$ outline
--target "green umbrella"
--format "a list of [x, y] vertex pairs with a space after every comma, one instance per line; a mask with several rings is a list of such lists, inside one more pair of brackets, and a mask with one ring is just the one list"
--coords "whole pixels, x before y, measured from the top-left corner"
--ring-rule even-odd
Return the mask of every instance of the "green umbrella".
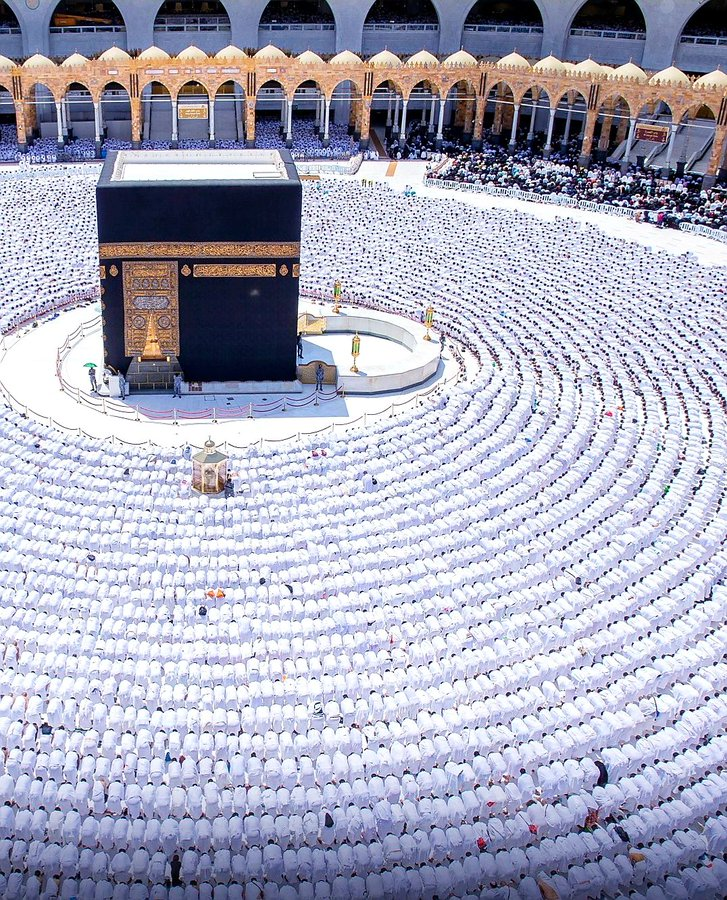
[[84, 364], [84, 367], [91, 368], [97, 368], [97, 366], [95, 363], [91, 362], [86, 362], [88, 363]]

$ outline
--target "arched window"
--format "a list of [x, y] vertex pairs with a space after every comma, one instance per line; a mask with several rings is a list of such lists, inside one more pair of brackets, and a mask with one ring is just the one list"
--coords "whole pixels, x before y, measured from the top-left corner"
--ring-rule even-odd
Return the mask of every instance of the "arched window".
[[423, 49], [434, 53], [438, 52], [439, 36], [439, 22], [436, 10], [429, 0], [376, 0], [369, 10], [364, 24], [362, 49], [365, 55], [372, 55], [386, 48], [398, 55], [410, 55]]
[[646, 27], [643, 14], [635, 0], [589, 0], [580, 7], [573, 19], [566, 44], [564, 59], [573, 60], [583, 60], [590, 57], [602, 63], [613, 64], [623, 64], [632, 61], [639, 65], [643, 56], [646, 39]]
[[160, 82], [153, 81], [145, 86], [141, 92], [142, 110], [142, 149], [169, 149], [171, 139], [176, 139], [176, 123], [173, 123], [171, 96], [168, 88]]
[[646, 28], [644, 17], [642, 12], [635, 0], [588, 0], [579, 10], [572, 23], [572, 29], [584, 29], [600, 31], [645, 32]]
[[466, 18], [466, 24], [516, 25], [525, 26], [543, 26], [542, 18], [540, 10], [534, 0], [523, 0], [519, 2], [511, 0], [477, 0]]
[[19, 23], [15, 14], [4, 0], [0, 0], [0, 54], [10, 58], [17, 58], [21, 56], [23, 52], [21, 30]]
[[229, 25], [229, 17], [225, 8], [219, 0], [165, 0], [157, 14], [154, 25], [155, 29], [160, 25], [166, 24], [172, 26], [179, 26], [190, 25], [199, 27], [219, 23], [223, 21]]
[[714, 36], [727, 36], [727, 0], [708, 0], [689, 20], [683, 30], [682, 35], [695, 37]]
[[261, 24], [287, 24], [294, 23], [298, 24], [307, 23], [313, 24], [334, 23], [334, 17], [329, 5], [325, 0], [272, 0], [265, 8], [261, 17]]
[[326, 0], [271, 0], [265, 8], [260, 19], [258, 34], [258, 45], [263, 46], [271, 43], [295, 53], [309, 49], [318, 53], [335, 53], [335, 20], [331, 9]]
[[0, 0], [0, 35], [5, 34], [13, 34], [20, 33], [20, 25], [14, 12], [4, 0]]
[[129, 149], [131, 145], [131, 107], [128, 92], [124, 86], [115, 82], [109, 82], [105, 86], [100, 98], [100, 121], [107, 140], [107, 149]]
[[99, 0], [99, 2], [84, 2], [84, 0], [61, 0], [55, 9], [51, 18], [49, 48], [51, 56], [65, 57], [76, 51], [88, 55], [102, 51], [113, 45], [126, 49], [126, 30], [124, 20], [119, 10], [111, 0]]
[[476, 55], [498, 57], [504, 56], [516, 49], [522, 54], [538, 58], [541, 54], [543, 23], [540, 9], [533, 0], [477, 0], [468, 13], [463, 30], [462, 45], [465, 50]]
[[435, 9], [429, 0], [376, 0], [369, 11], [365, 21], [367, 25], [374, 24], [403, 23], [438, 24], [438, 17]]
[[230, 43], [231, 25], [227, 10], [219, 0], [166, 0], [159, 9], [154, 24], [154, 43], [171, 54], [176, 54], [190, 45], [195, 45], [211, 55]]
[[99, 2], [90, 2], [90, 0], [62, 0], [55, 9], [51, 21], [51, 33], [55, 30], [78, 32], [78, 29], [112, 30], [124, 27], [124, 21], [120, 12], [111, 0], [99, 0]]

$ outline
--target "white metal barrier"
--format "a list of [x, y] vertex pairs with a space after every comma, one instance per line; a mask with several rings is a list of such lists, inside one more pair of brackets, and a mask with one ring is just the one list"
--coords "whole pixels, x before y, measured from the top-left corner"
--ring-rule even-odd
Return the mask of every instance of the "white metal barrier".
[[684, 222], [679, 225], [680, 230], [690, 233], [693, 233], [719, 241], [723, 243], [727, 243], [727, 232], [711, 228], [698, 224]]

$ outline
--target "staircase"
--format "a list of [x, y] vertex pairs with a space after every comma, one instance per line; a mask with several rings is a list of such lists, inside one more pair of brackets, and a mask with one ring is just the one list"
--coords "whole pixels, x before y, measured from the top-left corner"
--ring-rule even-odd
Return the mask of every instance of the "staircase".
[[131, 363], [126, 375], [129, 393], [142, 393], [169, 392], [173, 390], [174, 382], [174, 376], [183, 372], [176, 356], [171, 356], [167, 359], [157, 360], [140, 360], [136, 356]]

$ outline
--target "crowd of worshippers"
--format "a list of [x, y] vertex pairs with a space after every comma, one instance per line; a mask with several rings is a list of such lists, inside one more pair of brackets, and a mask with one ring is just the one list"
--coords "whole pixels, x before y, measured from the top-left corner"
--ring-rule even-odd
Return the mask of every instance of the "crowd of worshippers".
[[692, 223], [727, 231], [727, 188], [719, 186], [709, 189], [702, 187], [702, 175], [688, 174], [663, 178], [658, 169], [632, 166], [623, 174], [619, 168], [606, 164], [592, 163], [587, 167], [580, 167], [566, 154], [544, 159], [531, 149], [520, 149], [512, 152], [500, 147], [487, 147], [481, 151], [466, 149], [452, 156], [451, 163], [437, 172], [432, 172], [432, 177], [469, 184], [479, 184], [514, 189], [550, 196], [564, 195], [580, 200], [633, 209], [641, 213], [644, 219], [661, 227], [678, 228], [680, 223]]
[[[478, 210], [444, 197], [404, 197], [385, 187], [335, 179], [304, 184], [302, 279], [307, 290], [330, 289], [330, 272], [377, 307], [412, 316], [421, 308], [423, 284], [435, 295], [439, 327], [484, 363], [458, 384], [377, 427], [328, 436], [325, 456], [307, 442], [252, 448], [234, 461], [243, 490], [220, 505], [181, 493], [189, 462], [171, 450], [123, 447], [54, 429], [8, 408], [0, 424], [0, 529], [11, 538], [0, 557], [3, 623], [0, 699], [0, 897], [72, 900], [400, 900], [543, 900], [723, 900], [727, 883], [727, 666], [725, 506], [726, 382], [720, 320], [727, 274], [686, 254], [672, 256], [564, 218], [545, 230], [537, 217], [508, 209]], [[80, 165], [29, 179], [1, 179], [0, 299], [33, 305], [70, 258], [91, 265], [80, 283], [91, 284], [97, 261], [92, 177]], [[379, 484], [360, 505], [367, 474]]]

